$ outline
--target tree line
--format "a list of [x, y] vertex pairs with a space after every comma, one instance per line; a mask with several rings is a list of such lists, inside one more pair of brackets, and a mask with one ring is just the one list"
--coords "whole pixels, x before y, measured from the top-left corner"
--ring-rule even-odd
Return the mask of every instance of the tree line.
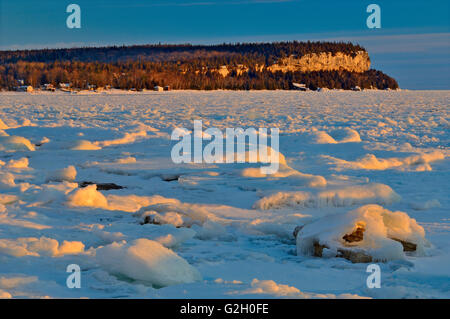
[[[300, 56], [307, 53], [332, 52], [343, 52], [350, 55], [365, 49], [359, 46], [347, 43], [313, 42], [278, 42], [257, 44], [227, 44], [211, 46], [176, 45], [157, 45], [122, 47], [7, 51], [0, 52], [0, 88], [12, 90], [18, 85], [19, 80], [23, 80], [24, 84], [36, 87], [47, 83], [56, 86], [60, 83], [70, 83], [73, 88], [83, 89], [93, 86], [100, 87], [109, 86], [120, 89], [151, 89], [155, 86], [169, 86], [174, 89], [195, 89], [204, 90], [227, 89], [235, 90], [292, 89], [295, 82], [304, 84], [311, 89], [322, 88], [350, 89], [356, 86], [363, 88], [394, 89], [399, 86], [394, 79], [379, 71], [371, 70], [361, 73], [345, 71], [291, 72], [271, 72], [262, 66], [272, 65], [279, 59], [293, 54]], [[216, 71], [225, 64], [230, 72], [224, 77]], [[241, 65], [246, 67], [246, 72], [237, 72]]]

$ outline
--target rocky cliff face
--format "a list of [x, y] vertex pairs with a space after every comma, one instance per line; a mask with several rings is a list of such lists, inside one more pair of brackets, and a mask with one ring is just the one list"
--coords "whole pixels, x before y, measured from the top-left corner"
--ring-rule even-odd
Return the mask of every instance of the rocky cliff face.
[[314, 53], [305, 55], [300, 58], [293, 56], [281, 59], [276, 63], [266, 68], [270, 71], [275, 72], [280, 71], [284, 72], [295, 71], [307, 72], [318, 71], [329, 71], [346, 70], [346, 71], [362, 73], [370, 69], [370, 59], [368, 53], [365, 51], [358, 51], [354, 57], [350, 55], [339, 52], [333, 54], [329, 52], [325, 52], [318, 54]]

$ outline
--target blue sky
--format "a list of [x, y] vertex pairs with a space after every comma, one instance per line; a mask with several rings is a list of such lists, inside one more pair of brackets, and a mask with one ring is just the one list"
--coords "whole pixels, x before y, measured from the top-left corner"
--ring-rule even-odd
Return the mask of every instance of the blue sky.
[[[169, 43], [217, 43], [226, 42], [298, 40], [340, 40], [356, 42], [366, 47], [372, 59], [372, 66], [383, 71], [397, 79], [401, 87], [412, 89], [450, 89], [450, 0], [409, 1], [399, 0], [384, 1], [344, 0], [337, 1], [319, 0], [160, 0], [153, 1], [137, 0], [40, 0], [0, 0], [0, 50], [30, 48], [88, 46], [118, 44]], [[66, 6], [73, 2], [81, 6], [82, 29], [67, 29], [66, 24]], [[376, 2], [381, 8], [382, 29], [368, 29], [366, 25], [366, 6]]]

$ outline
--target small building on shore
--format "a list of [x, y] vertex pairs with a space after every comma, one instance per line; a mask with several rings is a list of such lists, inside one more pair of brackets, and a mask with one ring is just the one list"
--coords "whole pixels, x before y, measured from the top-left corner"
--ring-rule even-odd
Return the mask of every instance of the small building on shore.
[[28, 85], [21, 85], [23, 86], [19, 86], [15, 89], [18, 91], [23, 92], [28, 92], [30, 93], [34, 91], [34, 88], [32, 86]]
[[154, 89], [154, 91], [158, 91], [159, 92], [164, 91], [164, 88], [160, 86], [155, 86]]
[[308, 91], [309, 89], [306, 85], [306, 84], [301, 83], [297, 83], [293, 82], [292, 85], [294, 90], [304, 91]]

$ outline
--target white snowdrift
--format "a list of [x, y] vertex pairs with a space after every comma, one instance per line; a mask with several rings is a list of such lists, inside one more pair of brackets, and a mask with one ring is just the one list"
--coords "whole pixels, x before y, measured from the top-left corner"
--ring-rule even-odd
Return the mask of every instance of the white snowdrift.
[[28, 151], [33, 151], [35, 150], [35, 146], [27, 139], [23, 137], [19, 136], [0, 136], [0, 151], [19, 151], [23, 150]]
[[16, 186], [15, 179], [14, 175], [8, 172], [1, 172], [0, 170], [0, 189], [7, 189]]
[[[401, 241], [415, 245], [415, 254], [422, 255], [427, 244], [424, 228], [417, 224], [416, 220], [411, 218], [405, 212], [392, 212], [378, 205], [366, 205], [344, 214], [337, 214], [323, 217], [318, 220], [305, 225], [297, 234], [297, 254], [302, 255], [318, 255], [324, 257], [332, 257], [347, 254], [363, 254], [364, 260], [383, 261], [405, 258], [404, 248]], [[353, 234], [358, 230], [362, 230], [362, 239], [345, 239], [344, 236]], [[361, 257], [354, 255], [355, 259]]]
[[144, 282], [157, 287], [162, 287], [185, 283], [189, 283], [200, 280], [201, 276], [199, 272], [182, 258], [156, 241], [141, 238], [129, 244], [124, 241], [120, 243], [115, 243], [96, 249], [96, 259], [100, 266], [112, 274], [127, 277], [135, 280]]
[[71, 193], [68, 198], [68, 206], [79, 207], [106, 208], [108, 207], [108, 203], [106, 198], [101, 192], [97, 191], [97, 186], [95, 184], [82, 188], [78, 189]]
[[281, 297], [301, 299], [361, 299], [367, 297], [362, 297], [357, 295], [351, 294], [342, 294], [338, 295], [330, 294], [322, 294], [303, 292], [296, 288], [288, 285], [279, 284], [272, 280], [259, 280], [255, 278], [251, 283], [251, 288], [241, 291], [236, 291], [231, 293], [236, 294], [262, 294], [269, 295], [277, 297]]
[[50, 171], [47, 175], [46, 180], [46, 182], [51, 182], [49, 181], [56, 182], [61, 182], [66, 181], [71, 182], [75, 180], [77, 173], [76, 168], [72, 165], [65, 168], [57, 170]]
[[93, 184], [85, 187], [77, 189], [70, 193], [67, 200], [67, 205], [74, 207], [81, 207], [102, 208], [108, 210], [115, 210], [129, 212], [135, 212], [144, 207], [164, 203], [179, 203], [179, 201], [175, 199], [167, 198], [157, 195], [151, 196], [145, 196], [127, 195], [123, 196], [115, 195], [111, 195], [105, 196], [97, 190], [97, 186]]
[[327, 183], [326, 179], [323, 176], [302, 173], [292, 168], [285, 164], [281, 164], [277, 172], [273, 174], [266, 174], [262, 173], [260, 168], [246, 168], [241, 171], [241, 176], [245, 177], [256, 178], [289, 178], [294, 179], [298, 181], [298, 185], [302, 185], [310, 187], [325, 187]]
[[45, 237], [36, 238], [32, 237], [13, 239], [0, 239], [0, 254], [4, 254], [16, 257], [29, 256], [46, 256], [57, 257], [69, 254], [79, 254], [84, 252], [84, 244], [79, 241], [65, 241], [60, 245], [58, 241], [54, 239]]
[[128, 144], [133, 143], [139, 138], [146, 137], [148, 132], [144, 130], [140, 130], [140, 131], [128, 133], [127, 131], [122, 138], [115, 139], [102, 141], [98, 141], [94, 143], [96, 146], [103, 147], [111, 146], [115, 145]]
[[0, 119], [0, 130], [5, 130], [9, 128], [3, 121], [4, 120]]
[[322, 191], [315, 194], [303, 191], [285, 192], [278, 192], [262, 198], [253, 204], [253, 208], [264, 210], [281, 208], [286, 207], [339, 207], [373, 203], [387, 205], [399, 200], [400, 196], [387, 185], [376, 183], [358, 186], [349, 186], [341, 188]]
[[322, 131], [318, 131], [317, 129], [313, 128], [311, 133], [314, 143], [319, 144], [333, 144], [342, 143], [357, 142], [361, 142], [360, 136], [358, 132], [350, 128], [337, 129], [331, 132], [331, 135], [326, 132]]
[[101, 148], [101, 147], [89, 141], [85, 140], [77, 140], [79, 141], [74, 141], [70, 147], [68, 147], [72, 150], [78, 150], [82, 151], [87, 150], [100, 150]]
[[322, 157], [329, 159], [331, 164], [335, 164], [337, 170], [349, 169], [376, 170], [383, 170], [392, 169], [416, 171], [431, 171], [432, 169], [429, 163], [436, 161], [445, 159], [445, 154], [440, 151], [434, 151], [432, 152], [413, 155], [403, 158], [396, 157], [383, 159], [379, 158], [372, 154], [368, 154], [361, 158], [355, 161], [348, 161], [324, 155]]
[[11, 169], [23, 169], [28, 168], [29, 162], [28, 158], [24, 157], [16, 160], [12, 159], [11, 159], [6, 166], [6, 168]]

